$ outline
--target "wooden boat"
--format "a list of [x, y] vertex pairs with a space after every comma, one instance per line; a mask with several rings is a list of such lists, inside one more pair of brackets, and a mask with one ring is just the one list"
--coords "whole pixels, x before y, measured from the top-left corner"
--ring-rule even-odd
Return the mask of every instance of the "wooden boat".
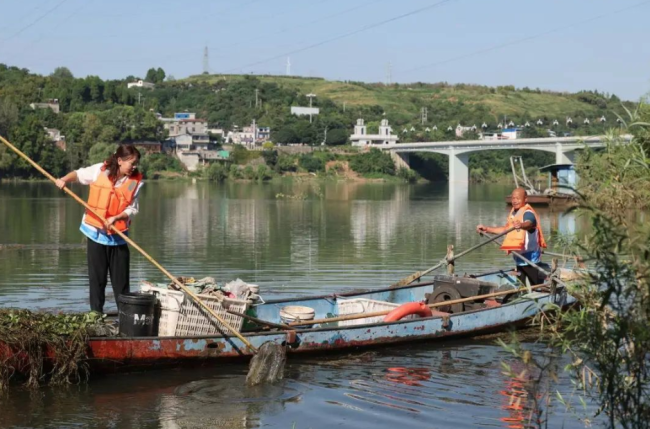
[[[519, 156], [511, 156], [510, 160], [513, 177], [516, 187], [524, 187], [528, 193], [527, 201], [530, 205], [545, 206], [560, 206], [565, 207], [577, 204], [577, 196], [575, 192], [575, 188], [577, 184], [578, 178], [573, 164], [554, 164], [541, 167], [539, 171], [548, 173], [548, 182], [546, 188], [542, 191], [537, 189], [528, 178], [526, 174], [522, 158]], [[509, 195], [504, 198], [508, 205], [512, 205], [511, 195]], [[516, 164], [519, 164], [520, 170], [520, 174], [518, 174]]]
[[[575, 196], [571, 195], [564, 194], [558, 193], [550, 193], [546, 194], [528, 194], [527, 199], [528, 204], [535, 206], [562, 206], [566, 207], [571, 206], [577, 204], [577, 200]], [[505, 197], [506, 204], [512, 205], [511, 194]]]
[[[538, 313], [544, 304], [552, 303], [564, 307], [576, 301], [561, 288], [554, 294], [533, 291], [503, 303], [489, 303], [479, 299], [460, 306], [448, 306], [456, 311], [446, 316], [434, 313], [432, 317], [405, 319], [393, 322], [358, 320], [343, 322], [320, 323], [313, 326], [296, 327], [294, 331], [262, 329], [258, 327], [245, 327], [241, 333], [253, 346], [258, 347], [269, 341], [288, 346], [288, 356], [304, 354], [351, 350], [368, 347], [382, 347], [406, 342], [440, 340], [480, 335], [512, 329], [524, 324]], [[88, 345], [91, 369], [100, 372], [127, 371], [183, 365], [196, 365], [237, 360], [247, 360], [252, 354], [239, 339], [230, 335], [208, 335], [197, 337], [139, 337], [135, 338], [113, 337], [90, 338]], [[436, 276], [433, 282], [370, 291], [268, 301], [249, 309], [248, 314], [268, 322], [281, 323], [280, 312], [284, 306], [306, 306], [315, 310], [315, 320], [340, 316], [343, 304], [372, 302], [400, 304], [434, 299], [438, 302], [456, 298], [466, 293], [468, 282], [475, 292], [474, 296], [501, 288], [512, 288], [518, 283], [505, 269], [482, 277], [480, 281], [462, 277]]]

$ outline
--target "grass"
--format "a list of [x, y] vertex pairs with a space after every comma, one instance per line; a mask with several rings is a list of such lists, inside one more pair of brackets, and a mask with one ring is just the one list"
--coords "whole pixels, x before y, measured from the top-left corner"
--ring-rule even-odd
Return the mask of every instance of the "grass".
[[[580, 112], [585, 116], [593, 118], [604, 113], [603, 109], [576, 99], [574, 95], [568, 93], [548, 92], [530, 92], [496, 89], [475, 85], [424, 84], [420, 83], [393, 85], [388, 86], [378, 83], [331, 81], [319, 78], [310, 78], [286, 76], [254, 76], [262, 82], [274, 83], [282, 87], [292, 89], [304, 94], [312, 92], [320, 96], [329, 98], [340, 105], [345, 102], [347, 106], [380, 105], [388, 111], [393, 111], [408, 115], [418, 116], [423, 105], [433, 105], [445, 103], [464, 105], [482, 105], [488, 108], [496, 121], [498, 115], [527, 116], [531, 118], [547, 117], [563, 120], [565, 116]], [[188, 82], [214, 83], [220, 80], [237, 80], [244, 79], [244, 75], [197, 75], [187, 78]], [[429, 115], [434, 118], [435, 112], [430, 111]]]

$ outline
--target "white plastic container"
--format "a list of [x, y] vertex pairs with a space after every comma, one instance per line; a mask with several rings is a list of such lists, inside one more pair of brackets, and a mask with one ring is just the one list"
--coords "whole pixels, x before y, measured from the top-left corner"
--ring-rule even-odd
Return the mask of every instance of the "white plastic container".
[[312, 308], [304, 306], [284, 306], [280, 311], [280, 318], [283, 323], [288, 324], [294, 322], [306, 321], [313, 320], [315, 315], [315, 310]]
[[143, 292], [155, 295], [160, 303], [161, 308], [161, 312], [158, 325], [158, 336], [174, 336], [176, 329], [182, 304], [185, 298], [184, 292], [176, 291], [162, 288], [158, 288], [145, 283], [140, 284], [140, 290]]
[[[337, 298], [338, 308], [338, 315], [340, 316], [361, 314], [392, 310], [400, 306], [400, 304], [360, 298], [346, 299]], [[347, 326], [358, 325], [382, 322], [386, 315], [342, 321], [338, 322], [339, 326]], [[414, 319], [414, 316], [407, 316], [406, 318]]]

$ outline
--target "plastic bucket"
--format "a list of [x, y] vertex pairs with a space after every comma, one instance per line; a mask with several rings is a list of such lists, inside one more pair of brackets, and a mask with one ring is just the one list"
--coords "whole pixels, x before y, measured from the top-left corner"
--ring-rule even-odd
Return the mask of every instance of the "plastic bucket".
[[140, 293], [125, 293], [118, 296], [119, 318], [119, 334], [130, 337], [139, 337], [154, 336], [155, 317], [154, 319], [156, 301], [156, 297], [152, 294]]
[[286, 324], [294, 322], [313, 320], [315, 315], [315, 310], [312, 308], [304, 306], [285, 306], [280, 311], [280, 318], [282, 322]]

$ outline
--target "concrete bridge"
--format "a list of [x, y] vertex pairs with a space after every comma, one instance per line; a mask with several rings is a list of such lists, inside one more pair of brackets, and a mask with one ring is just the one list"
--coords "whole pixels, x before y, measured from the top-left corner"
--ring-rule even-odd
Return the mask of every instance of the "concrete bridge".
[[[413, 152], [430, 152], [444, 154], [449, 156], [449, 176], [450, 190], [453, 183], [468, 183], [469, 177], [468, 161], [470, 153], [488, 150], [501, 150], [530, 149], [556, 153], [556, 163], [561, 164], [573, 163], [575, 158], [575, 151], [587, 147], [605, 147], [606, 136], [589, 136], [587, 137], [566, 137], [532, 138], [505, 140], [482, 140], [406, 143], [393, 143], [373, 146], [385, 151], [389, 151], [398, 167], [410, 168], [409, 163], [409, 154]], [[630, 140], [631, 136], [627, 135], [622, 137], [626, 141]]]

